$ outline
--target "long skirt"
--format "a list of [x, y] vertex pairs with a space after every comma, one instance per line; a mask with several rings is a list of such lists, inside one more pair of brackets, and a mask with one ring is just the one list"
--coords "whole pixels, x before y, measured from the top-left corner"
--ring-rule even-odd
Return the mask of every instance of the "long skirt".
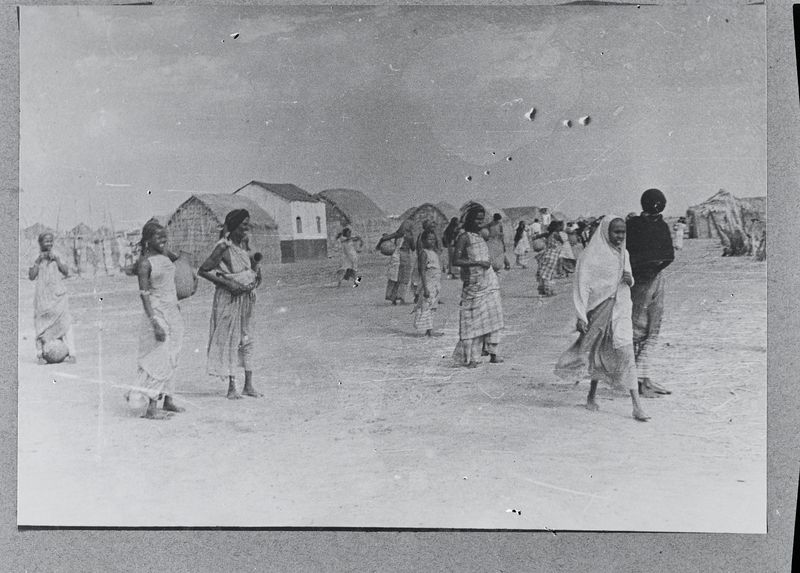
[[633, 339], [636, 362], [640, 377], [650, 377], [650, 353], [657, 341], [660, 331], [664, 311], [665, 285], [663, 277], [660, 272], [656, 277], [648, 281], [642, 280], [637, 281], [631, 288], [633, 333]]
[[255, 300], [255, 292], [234, 295], [224, 288], [217, 287], [214, 296], [210, 321], [210, 332], [207, 353], [207, 372], [211, 375], [225, 377], [235, 376], [238, 367], [247, 371], [253, 371], [252, 359], [253, 339], [250, 326]]
[[414, 267], [412, 254], [410, 250], [404, 249], [399, 249], [399, 266], [397, 272], [397, 279], [393, 281], [390, 277], [387, 281], [387, 286], [385, 295], [385, 299], [392, 302], [399, 300], [405, 300]]
[[560, 357], [555, 368], [555, 374], [565, 380], [573, 381], [577, 378], [587, 377], [593, 380], [604, 381], [617, 389], [634, 390], [638, 388], [638, 383], [633, 348], [633, 344], [615, 348], [613, 340], [612, 321], [612, 314], [615, 302], [615, 298], [610, 298], [588, 313], [588, 328], [586, 333], [582, 333], [578, 338]]
[[437, 309], [440, 290], [438, 285], [429, 287], [431, 297], [426, 298], [420, 291], [414, 314], [414, 326], [417, 330], [422, 332], [433, 329], [433, 313]]
[[170, 395], [174, 393], [174, 377], [183, 340], [184, 330], [183, 319], [176, 304], [173, 308], [153, 308], [154, 316], [166, 334], [165, 341], [156, 341], [152, 324], [148, 317], [143, 315], [139, 329], [139, 345], [137, 365], [137, 374], [134, 391], [138, 391], [151, 399], [156, 399], [162, 394]]

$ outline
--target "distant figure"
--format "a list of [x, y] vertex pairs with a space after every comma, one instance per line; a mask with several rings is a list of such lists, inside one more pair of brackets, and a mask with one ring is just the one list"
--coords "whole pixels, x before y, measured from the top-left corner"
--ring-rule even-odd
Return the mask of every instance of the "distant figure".
[[559, 233], [561, 240], [561, 249], [559, 253], [558, 276], [561, 277], [566, 277], [574, 273], [576, 260], [569, 238], [569, 234], [566, 229], [563, 222], [561, 222], [561, 229]]
[[474, 203], [467, 210], [463, 217], [464, 232], [460, 234], [456, 242], [454, 265], [460, 267], [463, 284], [459, 313], [459, 342], [454, 355], [460, 364], [465, 365], [469, 368], [477, 368], [479, 357], [485, 354], [490, 355], [490, 363], [499, 363], [504, 361], [497, 354], [500, 332], [504, 326], [499, 284], [497, 277], [492, 267], [487, 243], [480, 234], [486, 211], [480, 204]]
[[664, 309], [665, 281], [662, 272], [674, 259], [675, 255], [670, 231], [661, 214], [666, 205], [666, 198], [659, 189], [647, 189], [641, 197], [642, 214], [627, 220], [627, 245], [635, 283], [631, 290], [633, 305], [632, 313], [634, 349], [638, 371], [640, 395], [652, 399], [659, 394], [671, 394], [669, 390], [652, 380], [650, 369], [650, 355], [659, 335]]
[[538, 235], [542, 232], [542, 225], [538, 218], [535, 218], [533, 222], [530, 227], [530, 233], [532, 237]]
[[432, 229], [428, 229], [422, 233], [419, 257], [420, 263], [420, 290], [415, 307], [414, 320], [414, 325], [417, 330], [424, 331], [426, 336], [439, 336], [444, 333], [435, 332], [433, 328], [433, 313], [437, 308], [441, 286], [441, 265], [438, 254], [435, 249], [436, 239], [436, 232]]
[[459, 223], [457, 217], [453, 217], [443, 233], [442, 240], [442, 244], [447, 250], [447, 272], [450, 279], [456, 278], [452, 262], [456, 239], [459, 231]]
[[510, 264], [507, 259], [505, 254], [506, 250], [503, 227], [501, 222], [502, 217], [499, 213], [495, 213], [491, 222], [484, 227], [488, 230], [488, 237], [486, 240], [489, 250], [491, 263], [493, 268], [496, 272], [501, 270], [510, 268]]
[[675, 232], [674, 239], [674, 250], [681, 250], [683, 246], [684, 233], [686, 228], [686, 222], [684, 217], [680, 217], [675, 224], [673, 228]]
[[528, 253], [530, 252], [531, 244], [529, 231], [524, 221], [520, 221], [515, 232], [514, 241], [514, 252], [516, 259], [516, 265], [524, 269], [527, 268], [528, 260]]
[[76, 272], [81, 277], [82, 254], [83, 247], [82, 242], [78, 237], [73, 237], [73, 242], [72, 249], [73, 259], [76, 271]]
[[628, 254], [625, 248], [626, 225], [622, 217], [602, 217], [599, 230], [589, 243], [583, 257], [579, 260], [573, 284], [573, 299], [577, 315], [577, 329], [580, 333], [578, 340], [561, 356], [556, 366], [556, 374], [569, 381], [587, 373], [591, 380], [586, 406], [591, 411], [600, 410], [596, 398], [596, 389], [600, 379], [629, 391], [633, 407], [632, 416], [639, 421], [647, 421], [649, 417], [639, 404], [637, 377], [633, 345], [633, 336], [631, 319], [632, 305], [630, 291], [633, 280]]
[[116, 273], [118, 272], [121, 266], [120, 264], [121, 256], [121, 239], [116, 236], [111, 239], [111, 253], [112, 267]]
[[416, 239], [415, 244], [416, 259], [413, 269], [411, 282], [413, 290], [415, 294], [414, 301], [416, 303], [420, 295], [421, 281], [421, 274], [423, 266], [422, 259], [422, 237], [427, 231], [432, 231], [434, 235], [434, 246], [432, 247], [438, 256], [442, 253], [442, 248], [436, 227], [436, 222], [430, 219], [425, 219], [422, 224], [422, 230]]
[[45, 347], [55, 341], [62, 341], [66, 346], [67, 355], [65, 361], [74, 363], [76, 360], [71, 321], [71, 316], [69, 312], [67, 291], [62, 279], [69, 275], [69, 268], [53, 250], [54, 236], [51, 232], [43, 232], [38, 237], [40, 253], [29, 269], [28, 276], [31, 281], [36, 281], [34, 299], [34, 315], [36, 358], [39, 364], [45, 364]]
[[353, 280], [355, 285], [358, 269], [358, 254], [356, 245], [360, 242], [360, 238], [351, 236], [351, 230], [349, 227], [342, 230], [336, 237], [340, 243], [341, 253], [341, 264], [337, 274], [338, 280], [337, 287], [340, 286], [342, 281]]
[[542, 228], [547, 229], [551, 222], [551, 214], [547, 208], [544, 208], [540, 210], [542, 221]]
[[536, 255], [537, 265], [538, 293], [543, 296], [553, 296], [555, 293], [553, 281], [556, 277], [558, 270], [562, 245], [562, 239], [560, 233], [563, 222], [557, 221], [552, 221], [548, 226], [546, 231], [535, 238], [545, 238], [545, 248]]
[[413, 222], [408, 219], [403, 222], [395, 233], [383, 235], [376, 246], [376, 250], [380, 250], [381, 244], [387, 241], [400, 241], [390, 262], [388, 270], [385, 299], [395, 305], [399, 302], [404, 305], [408, 287], [411, 281], [414, 264], [412, 253], [416, 249], [413, 233]]
[[[254, 279], [246, 284], [233, 278], [242, 273], [253, 273], [253, 262], [244, 247], [247, 243], [250, 219], [247, 209], [234, 209], [227, 214], [220, 237], [212, 252], [199, 269], [198, 274], [216, 285], [211, 314], [209, 340], [207, 354], [207, 370], [210, 375], [228, 379], [227, 399], [239, 399], [245, 396], [258, 398], [264, 396], [255, 389], [252, 381], [254, 334], [249, 327], [256, 300], [255, 290], [261, 282], [260, 272], [256, 270]], [[244, 385], [241, 394], [237, 392], [235, 379], [238, 368], [244, 368]]]
[[[141, 255], [137, 267], [138, 285], [145, 316], [140, 323], [136, 386], [125, 395], [131, 403], [137, 393], [147, 396], [148, 403], [144, 418], [153, 419], [164, 419], [172, 414], [185, 410], [174, 404], [174, 377], [183, 340], [184, 326], [178, 305], [175, 282], [175, 261], [178, 257], [167, 249], [167, 231], [156, 221], [151, 219], [142, 228]], [[157, 404], [162, 395], [163, 399], [162, 413], [158, 411]]]

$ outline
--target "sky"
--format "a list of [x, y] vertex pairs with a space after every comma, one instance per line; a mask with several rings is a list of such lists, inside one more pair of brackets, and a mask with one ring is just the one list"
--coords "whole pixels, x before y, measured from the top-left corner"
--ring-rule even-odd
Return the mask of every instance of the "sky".
[[390, 215], [422, 202], [446, 201], [458, 206], [473, 198], [501, 206], [548, 206], [572, 216], [638, 211], [641, 192], [650, 187], [662, 188], [668, 199], [666, 214], [677, 215], [723, 188], [740, 197], [766, 196], [766, 78], [764, 5], [713, 6], [539, 7], [152, 7], [22, 7], [20, 25], [20, 225], [40, 222], [63, 231], [81, 222], [131, 229], [153, 215], [167, 215], [194, 192], [229, 193], [253, 180], [293, 183], [311, 193], [341, 187], [362, 190]]

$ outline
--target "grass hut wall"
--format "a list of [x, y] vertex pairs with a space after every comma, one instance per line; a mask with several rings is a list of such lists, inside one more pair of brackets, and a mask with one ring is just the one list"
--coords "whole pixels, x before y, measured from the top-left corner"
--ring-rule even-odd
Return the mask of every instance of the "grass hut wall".
[[250, 223], [249, 246], [252, 253], [259, 252], [263, 254], [263, 263], [281, 263], [281, 251], [277, 225], [273, 219], [253, 201], [243, 196], [230, 194], [195, 194], [179, 206], [169, 219], [167, 226], [170, 246], [174, 252], [183, 251], [189, 254], [193, 265], [198, 266], [208, 257], [217, 241], [227, 213], [234, 209], [247, 209], [250, 214]]
[[766, 231], [758, 205], [753, 205], [749, 201], [737, 198], [728, 192], [721, 189], [717, 193], [701, 204], [690, 207], [687, 211], [687, 220], [690, 238], [718, 238], [729, 254], [739, 255], [752, 254], [754, 245], [763, 242], [761, 235]]
[[344, 228], [349, 226], [354, 235], [361, 236], [367, 244], [376, 243], [383, 233], [391, 232], [396, 228], [381, 209], [361, 191], [349, 189], [330, 189], [319, 192], [313, 196], [325, 202], [329, 249], [334, 248], [337, 234]]
[[[440, 238], [451, 219], [435, 205], [430, 203], [426, 203], [419, 206], [410, 208], [400, 216], [400, 223], [406, 220], [412, 220], [414, 231], [416, 237], [422, 230], [423, 221], [430, 220], [436, 224], [436, 232]], [[396, 230], [396, 226], [393, 230], [392, 231]]]

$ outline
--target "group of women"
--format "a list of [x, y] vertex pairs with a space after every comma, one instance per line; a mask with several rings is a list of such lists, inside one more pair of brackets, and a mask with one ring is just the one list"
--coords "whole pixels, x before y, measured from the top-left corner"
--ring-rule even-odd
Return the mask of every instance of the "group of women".
[[[578, 340], [559, 358], [555, 373], [570, 380], [587, 374], [591, 381], [586, 407], [597, 411], [596, 388], [601, 380], [630, 391], [634, 419], [644, 421], [649, 418], [639, 403], [633, 341], [631, 287], [634, 283], [625, 243], [626, 225], [621, 217], [607, 216], [599, 219], [577, 264], [573, 286], [573, 297], [577, 318]], [[228, 380], [227, 398], [259, 397], [252, 380], [253, 333], [250, 325], [255, 302], [255, 289], [262, 280], [257, 257], [248, 253], [249, 212], [243, 209], [228, 212], [219, 240], [197, 273], [216, 287], [212, 304], [207, 352], [207, 373]], [[183, 410], [174, 403], [174, 377], [185, 330], [178, 305], [175, 277], [177, 256], [167, 248], [167, 231], [153, 219], [142, 228], [141, 253], [135, 269], [144, 313], [140, 326], [137, 380], [127, 395], [132, 402], [137, 395], [146, 402], [145, 418], [164, 419]], [[447, 236], [448, 264], [459, 272], [462, 284], [459, 312], [459, 340], [453, 357], [467, 368], [476, 368], [484, 355], [493, 364], [504, 362], [497, 351], [504, 323], [499, 281], [492, 263], [493, 253], [485, 232], [486, 208], [473, 202], [465, 208], [456, 231]], [[387, 241], [396, 241], [385, 297], [394, 304], [405, 299], [414, 267], [419, 264], [421, 293], [429, 303], [421, 305], [418, 319], [431, 333], [430, 309], [438, 294], [441, 265], [437, 253], [443, 251], [432, 225], [427, 225], [415, 241], [412, 222], [406, 220], [395, 233], [383, 236], [377, 248]], [[48, 340], [65, 339], [74, 358], [65, 289], [59, 280], [69, 272], [61, 260], [52, 253], [52, 234], [43, 234], [39, 239], [41, 253], [29, 270], [29, 279], [37, 281], [35, 306], [37, 356], [41, 357]], [[540, 293], [549, 295], [562, 241], [558, 221], [548, 225], [545, 249], [538, 255]], [[244, 385], [240, 394], [235, 383], [237, 369], [244, 369]], [[424, 261], [414, 263], [413, 254], [418, 254]], [[160, 411], [157, 402], [163, 398]]]
[[[577, 239], [578, 253], [569, 254], [578, 260], [574, 268], [573, 292], [578, 338], [561, 356], [555, 368], [556, 375], [572, 380], [587, 377], [591, 380], [586, 408], [597, 411], [596, 389], [600, 381], [628, 391], [633, 405], [632, 417], [641, 422], [649, 419], [639, 400], [640, 388], [634, 351], [631, 288], [634, 282], [625, 242], [626, 224], [622, 217], [605, 216], [571, 229]], [[502, 363], [497, 349], [504, 322], [499, 283], [492, 260], [498, 256], [490, 247], [490, 239], [485, 230], [486, 209], [478, 203], [471, 203], [465, 209], [457, 227], [451, 222], [445, 234], [451, 266], [459, 269], [462, 286], [459, 314], [459, 341], [453, 356], [458, 363], [474, 369], [483, 356], [490, 356], [489, 363]], [[537, 254], [539, 291], [544, 296], [554, 295], [553, 280], [561, 272], [568, 271], [563, 266], [565, 237], [563, 221], [552, 221], [545, 232], [532, 238], [545, 240], [545, 248]], [[414, 249], [413, 225], [407, 220], [396, 233], [384, 236], [378, 244], [391, 240], [402, 241], [396, 250], [397, 274], [389, 277], [386, 298], [395, 304], [408, 283], [397, 278], [411, 275], [411, 253]], [[524, 227], [522, 222], [515, 236], [516, 243], [523, 239]], [[404, 259], [398, 252], [407, 252]]]
[[[198, 274], [216, 286], [212, 305], [207, 353], [207, 372], [228, 381], [227, 399], [238, 399], [243, 396], [260, 397], [252, 382], [252, 361], [253, 335], [250, 325], [255, 302], [255, 288], [262, 282], [257, 257], [251, 257], [247, 249], [247, 234], [249, 230], [249, 213], [243, 209], [228, 212], [219, 240], [208, 257], [199, 268]], [[144, 314], [139, 331], [138, 373], [135, 387], [127, 393], [128, 400], [135, 404], [142, 395], [148, 402], [143, 418], [164, 419], [173, 413], [184, 411], [173, 402], [174, 379], [183, 338], [183, 320], [179, 311], [175, 277], [177, 256], [167, 249], [167, 232], [156, 220], [150, 220], [142, 229], [141, 254], [136, 266], [139, 288]], [[235, 380], [237, 368], [244, 368], [244, 384], [241, 394], [237, 390]], [[158, 410], [158, 401], [163, 397], [162, 410]]]

